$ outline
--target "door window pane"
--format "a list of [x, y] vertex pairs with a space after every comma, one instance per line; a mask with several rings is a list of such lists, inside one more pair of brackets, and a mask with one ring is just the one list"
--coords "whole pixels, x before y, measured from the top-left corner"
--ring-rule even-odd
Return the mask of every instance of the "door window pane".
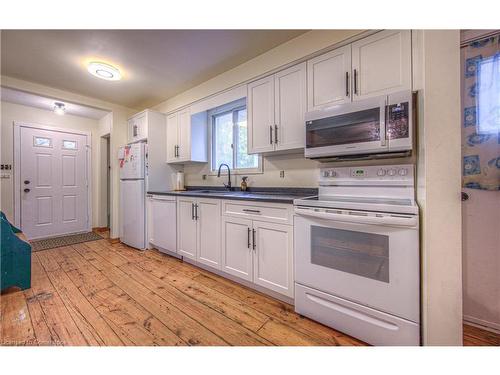
[[34, 136], [34, 146], [41, 147], [52, 147], [52, 140], [49, 138]]
[[213, 140], [214, 146], [213, 154], [214, 158], [214, 162], [213, 169], [216, 169], [222, 163], [228, 164], [230, 168], [233, 168], [233, 114], [231, 112], [215, 116], [214, 117], [214, 124], [213, 128], [214, 134]]
[[311, 263], [321, 266], [388, 283], [389, 281], [389, 236], [383, 235], [345, 230], [316, 226], [311, 226]]
[[62, 149], [75, 150], [77, 149], [77, 142], [75, 141], [63, 140], [62, 146], [64, 148]]

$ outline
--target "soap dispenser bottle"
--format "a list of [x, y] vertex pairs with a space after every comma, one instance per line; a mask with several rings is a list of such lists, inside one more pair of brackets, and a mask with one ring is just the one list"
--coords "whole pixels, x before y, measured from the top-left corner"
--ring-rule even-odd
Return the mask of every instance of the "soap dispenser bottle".
[[247, 182], [248, 176], [243, 176], [242, 179], [240, 186], [241, 191], [246, 191], [248, 187]]

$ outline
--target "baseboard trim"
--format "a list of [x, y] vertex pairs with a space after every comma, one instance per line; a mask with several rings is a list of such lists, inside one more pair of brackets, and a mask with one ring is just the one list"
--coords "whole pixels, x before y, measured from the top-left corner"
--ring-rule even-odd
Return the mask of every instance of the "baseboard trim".
[[120, 240], [120, 238], [109, 238], [108, 241], [109, 243], [114, 244], [122, 242]]
[[500, 324], [492, 322], [487, 321], [480, 319], [472, 317], [473, 316], [464, 315], [463, 318], [464, 324], [466, 324], [479, 328], [495, 333], [500, 334]]

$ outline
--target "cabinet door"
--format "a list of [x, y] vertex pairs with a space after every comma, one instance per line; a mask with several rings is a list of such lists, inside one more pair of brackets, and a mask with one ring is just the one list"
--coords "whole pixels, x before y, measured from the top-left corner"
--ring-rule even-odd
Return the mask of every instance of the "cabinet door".
[[179, 111], [178, 128], [178, 161], [189, 161], [191, 158], [191, 122], [190, 113], [189, 109]]
[[134, 141], [138, 141], [147, 139], [148, 132], [148, 128], [147, 117], [146, 113], [142, 113], [144, 114], [139, 115], [134, 118], [135, 124], [137, 128], [137, 135], [134, 140]]
[[256, 245], [254, 261], [254, 272], [253, 281], [257, 284], [293, 298], [294, 287], [293, 268], [293, 227], [286, 225], [253, 221], [253, 227], [256, 231]]
[[197, 223], [195, 219], [194, 210], [195, 199], [185, 198], [178, 198], [177, 203], [177, 224], [178, 226], [177, 230], [178, 236], [177, 249], [178, 254], [192, 259], [196, 259], [197, 241]]
[[152, 197], [150, 200], [150, 208], [151, 212], [150, 219], [150, 243], [158, 247], [160, 251], [163, 250], [168, 250], [172, 252], [177, 252], [177, 235], [176, 228], [177, 230], [176, 205], [176, 201], [175, 197], [171, 198], [163, 197]]
[[248, 84], [247, 89], [247, 103], [248, 125], [248, 154], [272, 151], [274, 150], [274, 85], [274, 75], [273, 75]]
[[356, 42], [352, 44], [352, 60], [353, 76], [356, 71], [357, 82], [353, 91], [353, 100], [361, 99], [374, 96], [387, 94], [399, 91], [411, 89], [411, 32], [408, 30], [385, 30]]
[[132, 118], [128, 120], [127, 125], [127, 142], [130, 143], [135, 141], [135, 137], [134, 135], [136, 131], [134, 126], [135, 122], [135, 120], [136, 119]]
[[222, 218], [222, 271], [252, 282], [253, 277], [252, 270], [252, 221], [243, 219], [229, 218]]
[[221, 270], [221, 203], [219, 200], [211, 199], [198, 199], [197, 220], [198, 226], [197, 230], [198, 238], [198, 247], [197, 260], [202, 263]]
[[166, 141], [167, 153], [167, 162], [173, 162], [177, 161], [177, 157], [178, 133], [178, 113], [173, 113], [167, 117], [167, 137]]
[[276, 150], [285, 150], [301, 148], [305, 148], [305, 128], [304, 115], [306, 111], [306, 63], [302, 63], [275, 74], [275, 132], [274, 136], [276, 143]]
[[312, 59], [307, 62], [307, 91], [308, 111], [317, 110], [331, 105], [344, 103], [351, 101], [351, 46], [347, 45]]

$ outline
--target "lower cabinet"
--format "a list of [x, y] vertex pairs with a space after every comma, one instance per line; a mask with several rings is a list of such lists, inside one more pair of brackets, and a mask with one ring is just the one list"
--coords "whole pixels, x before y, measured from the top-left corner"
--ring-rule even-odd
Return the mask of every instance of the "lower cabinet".
[[221, 269], [221, 248], [220, 244], [221, 236], [221, 208], [220, 201], [215, 199], [189, 198], [179, 197], [177, 201], [178, 243], [178, 254], [194, 260], [217, 269]]
[[176, 197], [160, 196], [149, 196], [149, 243], [156, 246], [160, 251], [164, 250], [168, 250], [172, 252], [177, 252], [177, 236], [176, 201]]
[[294, 290], [293, 269], [293, 226], [231, 217], [224, 217], [222, 221], [222, 270], [228, 273], [287, 296], [293, 297]]

